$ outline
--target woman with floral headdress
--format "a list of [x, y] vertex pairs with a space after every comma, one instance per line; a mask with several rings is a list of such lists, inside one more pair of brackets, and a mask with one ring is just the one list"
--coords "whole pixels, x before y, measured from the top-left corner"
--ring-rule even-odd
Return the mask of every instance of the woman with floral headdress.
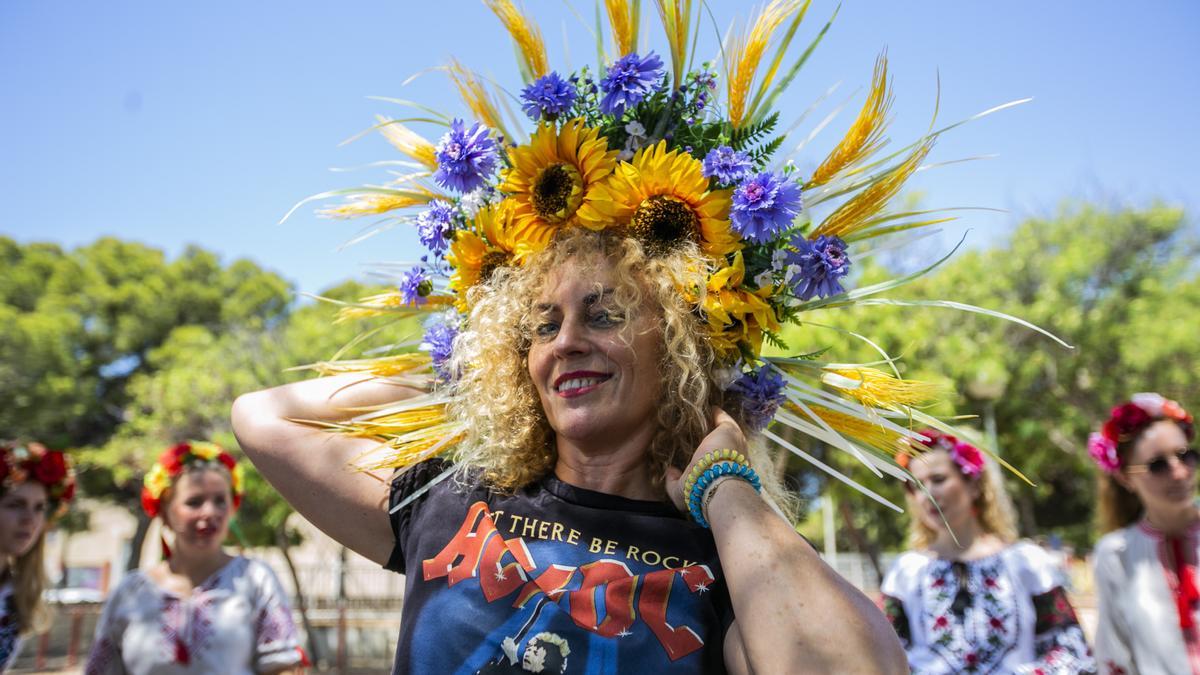
[[45, 536], [49, 523], [63, 514], [75, 491], [75, 482], [66, 453], [49, 450], [39, 443], [0, 442], [0, 573], [0, 672], [6, 671], [18, 651], [21, 637], [49, 627], [41, 593], [46, 587], [44, 557]]
[[136, 570], [126, 575], [109, 596], [98, 624], [85, 671], [89, 674], [180, 675], [190, 673], [271, 674], [293, 672], [304, 662], [286, 595], [270, 567], [259, 561], [229, 554], [221, 547], [242, 497], [242, 471], [230, 454], [212, 443], [191, 441], [174, 445], [163, 452], [143, 480], [142, 506], [149, 518], [160, 517], [165, 533], [163, 541], [164, 560], [146, 571]]
[[1197, 565], [1200, 554], [1200, 512], [1196, 504], [1196, 470], [1200, 455], [1190, 444], [1196, 439], [1193, 418], [1179, 404], [1156, 393], [1140, 393], [1112, 409], [1108, 421], [1088, 439], [1088, 452], [1100, 468], [1098, 514], [1103, 533], [1094, 553], [1095, 583], [1099, 608], [1096, 641], [1097, 658], [1104, 675], [1140, 673], [1144, 675], [1200, 673], [1200, 596]]
[[902, 455], [914, 481], [908, 482], [911, 540], [913, 549], [899, 556], [881, 584], [885, 609], [908, 654], [909, 665], [914, 673], [1095, 673], [1095, 665], [1066, 593], [1060, 570], [1038, 545], [1017, 541], [1011, 506], [991, 462], [973, 445], [933, 429], [925, 429], [919, 455]]
[[[811, 310], [845, 306], [905, 282], [899, 279], [849, 292], [844, 288], [856, 244], [944, 221], [919, 212], [883, 213], [906, 179], [921, 167], [939, 131], [884, 153], [892, 97], [886, 59], [878, 58], [867, 99], [843, 138], [820, 163], [778, 155], [787, 138], [774, 104], [809, 54], [788, 47], [810, 5], [806, 0], [772, 0], [724, 44], [725, 97], [719, 101], [716, 67], [691, 59], [703, 2], [656, 1], [671, 61], [643, 48], [640, 2], [605, 0], [614, 50], [601, 46], [601, 63], [564, 75], [550, 69], [540, 30], [511, 0], [485, 0], [515, 40], [524, 87], [519, 98], [529, 126], [496, 105], [493, 85], [454, 60], [444, 68], [475, 120], [445, 116], [424, 105], [419, 118], [380, 118], [375, 128], [406, 157], [390, 164], [412, 168], [389, 183], [324, 193], [349, 199], [322, 212], [330, 217], [381, 217], [379, 231], [410, 222], [429, 251], [418, 264], [387, 265], [396, 289], [344, 305], [342, 319], [433, 314], [419, 351], [403, 350], [403, 341], [368, 358], [313, 364], [326, 377], [241, 396], [233, 408], [238, 441], [268, 480], [306, 517], [349, 548], [408, 577], [394, 672], [896, 672], [904, 669], [904, 654], [883, 615], [825, 564], [791, 527], [795, 499], [783, 488], [766, 444], [772, 442], [882, 502], [887, 500], [794, 445], [790, 431], [817, 438], [881, 474], [902, 475], [891, 456], [934, 389], [862, 364], [824, 362], [820, 343], [782, 357], [764, 352], [765, 343], [784, 351], [783, 326], [805, 323], [802, 339], [829, 326], [801, 319]], [[413, 119], [447, 127], [436, 145], [403, 124]], [[372, 474], [375, 470], [398, 470], [390, 482]]]

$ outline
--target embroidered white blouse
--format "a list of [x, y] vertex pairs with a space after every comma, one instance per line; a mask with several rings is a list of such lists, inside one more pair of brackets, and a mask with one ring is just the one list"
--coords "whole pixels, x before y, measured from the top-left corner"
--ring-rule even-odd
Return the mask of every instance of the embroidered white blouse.
[[1044, 551], [1032, 543], [1018, 542], [991, 556], [967, 562], [951, 562], [924, 552], [907, 552], [898, 557], [882, 583], [885, 609], [905, 648], [913, 674], [964, 673], [1024, 673], [1044, 675], [1096, 672], [1085, 638], [1065, 593], [1060, 571]]
[[11, 583], [5, 581], [0, 587], [0, 673], [5, 672], [15, 659], [16, 654], [20, 651], [21, 642]]
[[139, 570], [127, 575], [109, 597], [100, 619], [86, 667], [87, 675], [128, 674], [135, 675], [177, 675], [205, 673], [244, 675], [299, 665], [303, 659], [287, 598], [275, 575], [265, 563], [237, 556], [195, 589], [189, 598], [181, 598], [161, 587]]
[[1094, 553], [1095, 583], [1099, 609], [1096, 639], [1096, 656], [1104, 675], [1147, 675], [1200, 673], [1200, 636], [1195, 625], [1200, 625], [1200, 614], [1194, 601], [1187, 603], [1194, 626], [1189, 630], [1183, 630], [1176, 595], [1180, 588], [1180, 576], [1175, 554], [1177, 548], [1182, 562], [1194, 576], [1200, 551], [1200, 527], [1194, 527], [1174, 542], [1143, 522], [1106, 534], [1098, 543]]

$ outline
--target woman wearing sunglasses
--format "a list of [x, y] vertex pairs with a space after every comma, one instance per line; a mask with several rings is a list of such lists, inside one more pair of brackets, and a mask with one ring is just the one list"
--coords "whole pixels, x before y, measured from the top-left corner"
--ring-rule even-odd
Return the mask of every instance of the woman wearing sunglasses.
[[1200, 514], [1195, 503], [1196, 469], [1200, 454], [1188, 445], [1196, 437], [1192, 418], [1180, 405], [1157, 394], [1141, 393], [1114, 409], [1100, 432], [1090, 435], [1087, 449], [1102, 471], [1099, 480], [1099, 512], [1101, 528], [1107, 533], [1098, 543], [1094, 558], [1099, 613], [1096, 641], [1097, 656], [1105, 674], [1139, 673], [1143, 675], [1191, 673], [1200, 674], [1200, 645], [1197, 560], [1200, 549]]
[[905, 646], [911, 671], [918, 674], [977, 672], [1067, 674], [1096, 672], [1081, 628], [1065, 593], [1060, 572], [1042, 549], [1029, 542], [1018, 542], [1011, 506], [994, 469], [975, 446], [929, 428], [920, 433], [928, 439], [915, 455], [902, 454], [896, 459], [909, 470], [914, 480], [908, 483], [911, 550], [898, 557], [883, 581], [884, 609]]

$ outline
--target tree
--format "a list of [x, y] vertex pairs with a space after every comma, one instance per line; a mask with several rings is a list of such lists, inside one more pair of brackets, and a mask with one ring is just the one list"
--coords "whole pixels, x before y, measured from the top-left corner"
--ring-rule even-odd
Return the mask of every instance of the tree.
[[[1089, 546], [1095, 490], [1094, 469], [1086, 458], [1085, 437], [1104, 420], [1109, 407], [1137, 391], [1159, 391], [1186, 404], [1200, 399], [1200, 354], [1189, 318], [1200, 309], [1200, 275], [1193, 261], [1199, 246], [1183, 211], [1159, 205], [1141, 209], [1108, 210], [1088, 205], [1065, 206], [1054, 218], [1032, 218], [1016, 226], [1008, 240], [994, 247], [962, 253], [927, 276], [887, 294], [889, 298], [909, 300], [955, 300], [1021, 317], [1062, 337], [1075, 348], [1067, 351], [1032, 330], [992, 317], [939, 308], [879, 306], [827, 311], [812, 320], [868, 335], [893, 356], [902, 357], [906, 377], [942, 379], [948, 386], [948, 404], [935, 412], [983, 416], [993, 408], [1000, 452], [1038, 484], [1032, 488], [1009, 474], [1006, 480], [1019, 508], [1023, 535], [1054, 530], [1079, 546]], [[869, 345], [808, 326], [784, 337], [796, 343], [835, 345], [839, 360], [873, 361], [880, 357]], [[895, 275], [869, 260], [860, 266], [860, 286]], [[891, 516], [883, 516], [878, 526], [888, 545], [897, 545]], [[871, 480], [864, 471], [854, 475]]]

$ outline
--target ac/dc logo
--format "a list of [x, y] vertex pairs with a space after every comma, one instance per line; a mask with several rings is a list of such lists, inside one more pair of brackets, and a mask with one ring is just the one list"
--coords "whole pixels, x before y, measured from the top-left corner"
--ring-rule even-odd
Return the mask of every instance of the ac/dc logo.
[[[651, 630], [672, 660], [677, 660], [701, 648], [704, 640], [689, 626], [671, 626], [666, 618], [669, 599], [677, 578], [690, 593], [705, 593], [716, 580], [710, 568], [701, 564], [634, 575], [622, 560], [600, 559], [577, 567], [553, 564], [537, 574], [537, 566], [524, 540], [519, 537], [505, 540], [497, 529], [486, 503], [481, 501], [472, 504], [458, 532], [436, 556], [422, 562], [425, 581], [446, 577], [448, 587], [470, 578], [477, 578], [485, 599], [490, 602], [516, 594], [511, 606], [521, 609], [534, 598], [542, 595], [560, 604], [564, 596], [569, 615], [578, 626], [605, 637], [625, 636], [639, 619]], [[604, 619], [600, 620], [596, 589], [602, 589]], [[580, 581], [577, 590], [565, 590], [576, 578]]]

